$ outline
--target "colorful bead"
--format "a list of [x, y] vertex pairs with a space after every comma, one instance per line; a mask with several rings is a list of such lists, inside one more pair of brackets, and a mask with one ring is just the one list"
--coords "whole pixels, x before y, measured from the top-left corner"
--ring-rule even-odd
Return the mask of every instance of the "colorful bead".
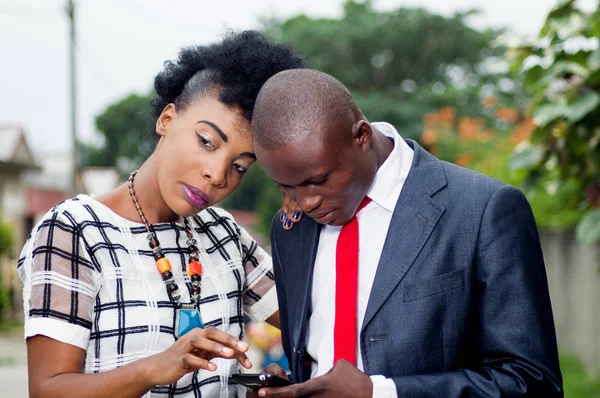
[[194, 289], [193, 294], [198, 295], [200, 295], [201, 291], [201, 287], [199, 286], [195, 286]]
[[177, 284], [173, 283], [167, 285], [167, 290], [169, 294], [173, 293], [174, 291], [178, 289], [178, 288]]
[[191, 279], [192, 283], [200, 283], [201, 281], [201, 275], [197, 274], [193, 274], [192, 276], [191, 274]]
[[156, 261], [157, 268], [160, 273], [162, 274], [168, 271], [171, 271], [171, 265], [168, 259], [164, 257], [162, 257]]
[[197, 261], [191, 261], [188, 265], [188, 272], [190, 276], [195, 275], [202, 275], [202, 264]]

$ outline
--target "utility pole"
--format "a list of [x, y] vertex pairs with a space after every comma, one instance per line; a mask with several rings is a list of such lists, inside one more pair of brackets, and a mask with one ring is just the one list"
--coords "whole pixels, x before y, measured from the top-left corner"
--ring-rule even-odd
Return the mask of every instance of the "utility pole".
[[72, 151], [71, 156], [71, 166], [72, 172], [70, 188], [71, 189], [71, 193], [74, 197], [78, 192], [77, 185], [77, 179], [79, 171], [79, 160], [77, 142], [77, 91], [76, 87], [77, 82], [76, 65], [76, 35], [75, 12], [75, 7], [74, 0], [67, 0], [66, 11], [69, 19], [70, 27], [70, 82], [71, 136]]

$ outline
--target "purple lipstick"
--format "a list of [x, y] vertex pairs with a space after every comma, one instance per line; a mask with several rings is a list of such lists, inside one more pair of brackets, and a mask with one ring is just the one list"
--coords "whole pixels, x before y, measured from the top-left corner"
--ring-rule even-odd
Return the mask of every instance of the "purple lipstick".
[[210, 199], [206, 194], [199, 189], [195, 187], [189, 185], [183, 184], [184, 191], [189, 203], [193, 206], [197, 208], [203, 208], [207, 207]]

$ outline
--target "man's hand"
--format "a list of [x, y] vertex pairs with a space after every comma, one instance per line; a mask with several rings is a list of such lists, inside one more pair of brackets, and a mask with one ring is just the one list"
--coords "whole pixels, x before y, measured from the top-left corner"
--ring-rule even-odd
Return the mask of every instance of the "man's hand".
[[[286, 373], [284, 369], [279, 365], [275, 363], [271, 363], [260, 373], [263, 373], [270, 374], [278, 376], [287, 380], [288, 378]], [[254, 398], [259, 397], [258, 393], [257, 392], [250, 389], [249, 390], [248, 388], [246, 397], [249, 398]]]
[[373, 385], [369, 376], [362, 372], [345, 360], [339, 360], [327, 374], [310, 380], [304, 383], [278, 388], [263, 388], [259, 390], [258, 397], [338, 397], [361, 398], [371, 398], [373, 394]]

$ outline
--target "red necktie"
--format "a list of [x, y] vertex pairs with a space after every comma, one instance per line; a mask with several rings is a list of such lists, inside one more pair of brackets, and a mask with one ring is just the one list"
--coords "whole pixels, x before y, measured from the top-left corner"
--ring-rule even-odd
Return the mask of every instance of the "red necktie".
[[366, 196], [361, 203], [350, 221], [342, 227], [337, 241], [336, 252], [336, 290], [334, 336], [334, 364], [340, 359], [344, 359], [356, 366], [357, 324], [358, 265], [359, 230], [356, 214], [372, 200]]

